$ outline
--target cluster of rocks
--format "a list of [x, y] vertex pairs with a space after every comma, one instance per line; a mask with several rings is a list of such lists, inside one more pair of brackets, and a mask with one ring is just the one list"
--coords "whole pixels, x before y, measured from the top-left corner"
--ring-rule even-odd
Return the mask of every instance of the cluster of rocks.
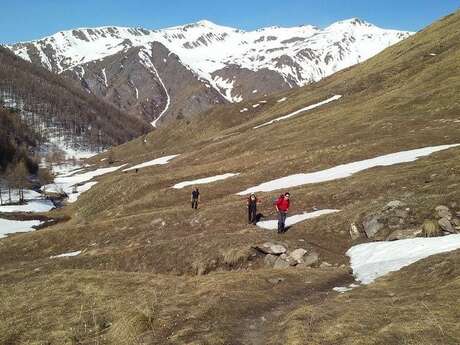
[[422, 227], [423, 229], [423, 234], [427, 237], [446, 235], [452, 234], [456, 234], [460, 232], [460, 212], [454, 210], [458, 207], [456, 203], [452, 203], [450, 209], [448, 206], [442, 205], [437, 206], [434, 210], [434, 219], [429, 219], [425, 220]]
[[[416, 229], [417, 221], [412, 210], [404, 203], [398, 200], [394, 200], [385, 205], [382, 209], [374, 213], [366, 215], [361, 222], [364, 235], [369, 239], [384, 240], [386, 239], [391, 240], [414, 237], [414, 234], [420, 229]], [[356, 225], [357, 224], [352, 224], [350, 231], [353, 240], [361, 236], [361, 233]]]
[[350, 235], [353, 241], [365, 236], [370, 239], [391, 241], [419, 237], [423, 236], [427, 237], [440, 236], [447, 234], [453, 234], [460, 232], [460, 213], [453, 210], [458, 206], [454, 203], [450, 204], [451, 208], [443, 205], [437, 206], [434, 211], [434, 219], [426, 219], [421, 226], [415, 215], [413, 210], [404, 203], [398, 200], [394, 200], [385, 205], [385, 207], [378, 211], [364, 216], [361, 222], [361, 227], [353, 222], [350, 227]]
[[319, 254], [312, 250], [309, 251], [303, 248], [299, 248], [289, 252], [285, 245], [268, 242], [252, 247], [264, 255], [264, 265], [278, 269], [282, 269], [295, 266], [309, 267], [318, 265], [319, 260]]

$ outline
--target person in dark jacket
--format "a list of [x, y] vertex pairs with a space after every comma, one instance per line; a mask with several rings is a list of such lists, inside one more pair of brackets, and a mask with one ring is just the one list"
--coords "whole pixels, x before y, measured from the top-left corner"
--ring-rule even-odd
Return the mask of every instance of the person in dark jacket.
[[191, 202], [193, 210], [198, 208], [198, 204], [200, 200], [200, 194], [198, 188], [196, 188], [192, 191], [191, 196]]
[[251, 223], [255, 225], [257, 222], [257, 205], [260, 201], [259, 200], [254, 193], [252, 193], [247, 200], [248, 212], [248, 221], [251, 225]]
[[285, 194], [280, 196], [276, 202], [275, 205], [276, 209], [278, 213], [278, 233], [283, 233], [286, 231], [285, 227], [285, 223], [287, 215], [290, 205], [290, 195], [287, 191]]

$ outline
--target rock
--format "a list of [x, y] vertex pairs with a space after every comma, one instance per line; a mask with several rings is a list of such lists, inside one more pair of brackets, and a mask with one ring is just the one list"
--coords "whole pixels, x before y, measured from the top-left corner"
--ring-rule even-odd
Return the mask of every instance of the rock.
[[393, 200], [386, 204], [385, 209], [394, 209], [401, 208], [405, 206], [405, 203], [402, 202], [398, 200]]
[[399, 209], [395, 210], [395, 215], [396, 217], [405, 219], [408, 218], [410, 209], [408, 208], [404, 209]]
[[457, 232], [454, 228], [449, 219], [445, 217], [438, 220], [438, 223], [442, 230], [446, 231], [450, 233], [457, 233]]
[[451, 202], [449, 205], [451, 209], [456, 209], [458, 205], [457, 202]]
[[298, 263], [302, 263], [304, 262], [303, 258], [307, 252], [308, 251], [302, 248], [300, 248], [293, 251], [289, 254], [290, 257]]
[[457, 218], [453, 218], [451, 221], [451, 222], [455, 227], [459, 227], [460, 225], [460, 220]]
[[329, 268], [333, 266], [329, 263], [324, 261], [324, 262], [321, 263], [320, 268]]
[[165, 221], [161, 218], [157, 218], [157, 219], [152, 220], [150, 224], [151, 226], [160, 224], [164, 222]]
[[255, 246], [255, 250], [256, 249], [266, 254], [279, 255], [285, 253], [286, 253], [287, 249], [283, 246], [278, 244], [275, 244], [270, 242], [266, 242], [261, 245]]
[[274, 255], [270, 254], [267, 254], [264, 258], [264, 262], [265, 266], [272, 267], [275, 263], [278, 257]]
[[284, 260], [289, 263], [290, 266], [294, 266], [298, 264], [298, 262], [293, 258], [289, 255], [285, 254], [281, 254], [280, 257], [283, 261]]
[[352, 223], [350, 226], [350, 231], [349, 229], [350, 236], [353, 241], [359, 239], [361, 236], [361, 234], [358, 228], [355, 223]]
[[407, 229], [397, 230], [391, 233], [386, 239], [386, 241], [391, 241], [398, 240], [415, 238], [419, 236], [423, 233], [423, 229], [419, 229], [415, 228], [416, 229]]
[[439, 236], [441, 235], [441, 231], [439, 226], [437, 222], [433, 220], [425, 220], [422, 226], [422, 231], [424, 236], [427, 237], [434, 237]]
[[435, 208], [435, 214], [438, 219], [445, 218], [449, 219], [448, 220], [452, 219], [452, 214], [450, 210], [447, 206], [440, 205]]
[[280, 257], [278, 257], [274, 264], [273, 268], [278, 269], [285, 269], [290, 267], [291, 266], [290, 263], [285, 260], [280, 256]]
[[456, 216], [460, 218], [460, 211], [458, 212], [456, 212]]
[[379, 221], [379, 217], [378, 215], [374, 215], [370, 217], [366, 217], [363, 221], [363, 225], [364, 231], [366, 234], [368, 238], [373, 238], [383, 227], [384, 229], [384, 224], [380, 223]]
[[273, 284], [277, 284], [282, 282], [285, 281], [285, 278], [277, 277], [279, 278], [274, 278], [268, 279], [268, 283], [269, 282]]
[[319, 260], [319, 254], [314, 251], [303, 257], [303, 264], [306, 266], [313, 266], [317, 264]]

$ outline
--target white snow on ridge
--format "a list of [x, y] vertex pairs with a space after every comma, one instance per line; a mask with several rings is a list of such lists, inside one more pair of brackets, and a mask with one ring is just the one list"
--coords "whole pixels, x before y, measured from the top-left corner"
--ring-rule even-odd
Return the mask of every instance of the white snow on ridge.
[[[334, 213], [340, 212], [340, 210], [330, 209], [323, 209], [325, 210], [320, 210], [308, 213], [299, 214], [291, 216], [286, 218], [286, 226], [288, 227], [300, 222], [310, 219], [329, 214]], [[276, 230], [278, 225], [278, 220], [268, 220], [266, 221], [259, 221], [256, 225], [261, 228], [269, 230]]]
[[[358, 19], [354, 18], [335, 23], [324, 29], [308, 25], [288, 28], [270, 27], [249, 32], [219, 25], [206, 21], [158, 30], [148, 30], [140, 28], [114, 27], [84, 28], [59, 32], [43, 39], [30, 42], [38, 52], [44, 66], [52, 70], [50, 59], [44, 53], [51, 47], [54, 51], [52, 58], [58, 73], [92, 61], [99, 60], [133, 46], [149, 49], [153, 42], [160, 42], [172, 53], [177, 55], [183, 64], [189, 67], [191, 71], [209, 83], [228, 100], [238, 102], [241, 98], [233, 93], [234, 84], [230, 79], [224, 80], [213, 72], [234, 65], [254, 71], [269, 69], [281, 74], [288, 83], [300, 86], [316, 81], [337, 71], [363, 61], [412, 34], [410, 32], [382, 29]], [[21, 44], [8, 47], [25, 60], [30, 60], [29, 51]], [[292, 68], [281, 63], [282, 57], [288, 55], [300, 68]], [[304, 58], [307, 49], [312, 58]], [[81, 71], [80, 76], [85, 73]]]
[[219, 175], [205, 178], [188, 181], [185, 181], [174, 185], [172, 188], [177, 189], [181, 189], [188, 186], [194, 186], [194, 185], [211, 183], [213, 182], [222, 180], [239, 175], [239, 173], [226, 173], [228, 174]]
[[374, 167], [383, 166], [389, 166], [402, 163], [412, 162], [421, 157], [427, 156], [433, 153], [460, 146], [460, 144], [455, 144], [451, 145], [444, 145], [399, 152], [364, 160], [337, 166], [331, 168], [310, 173], [304, 173], [291, 175], [263, 183], [257, 186], [250, 188], [238, 193], [238, 195], [244, 195], [257, 192], [266, 192], [294, 187], [309, 184], [319, 183], [349, 177], [354, 174]]
[[387, 242], [379, 242], [367, 243], [354, 246], [348, 250], [346, 254], [350, 257], [351, 263], [355, 278], [364, 284], [370, 284], [376, 279], [390, 272], [397, 271], [404, 267], [429, 256], [460, 249], [460, 234], [430, 238], [419, 238], [402, 240]]
[[258, 129], [258, 128], [266, 126], [292, 117], [303, 112], [316, 108], [339, 99], [343, 96], [339, 95], [335, 95], [325, 100], [315, 104], [311, 105], [308, 106], [293, 112], [287, 115], [280, 117], [276, 118], [272, 120], [262, 124], [254, 127], [254, 129]]
[[169, 161], [180, 155], [169, 155], [171, 156], [166, 156], [162, 157], [149, 161], [139, 164], [129, 168], [123, 170], [124, 172], [142, 168], [147, 167], [158, 165], [164, 165], [169, 163]]
[[0, 217], [0, 238], [6, 237], [7, 235], [15, 233], [23, 232], [27, 232], [34, 231], [34, 226], [38, 226], [43, 223], [42, 222], [37, 220], [25, 221], [21, 221], [2, 219]]

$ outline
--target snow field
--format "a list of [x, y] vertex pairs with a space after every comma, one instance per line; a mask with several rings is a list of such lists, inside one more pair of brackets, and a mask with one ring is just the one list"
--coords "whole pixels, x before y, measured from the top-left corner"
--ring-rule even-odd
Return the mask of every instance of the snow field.
[[363, 284], [370, 284], [376, 279], [390, 272], [397, 271], [406, 266], [433, 255], [460, 249], [460, 234], [440, 237], [426, 238], [418, 238], [394, 241], [377, 242], [361, 244], [354, 246], [348, 250], [346, 254], [350, 257], [351, 265], [355, 278]]
[[34, 226], [38, 226], [43, 223], [42, 222], [37, 220], [25, 221], [21, 221], [2, 219], [0, 217], [0, 238], [6, 237], [7, 235], [15, 233], [23, 232], [27, 232], [34, 231]]
[[345, 178], [357, 173], [374, 167], [383, 166], [389, 166], [402, 163], [412, 162], [421, 157], [428, 156], [433, 153], [460, 146], [460, 144], [454, 144], [450, 145], [443, 145], [399, 152], [376, 157], [369, 159], [341, 165], [311, 173], [304, 173], [296, 174], [269, 181], [247, 189], [237, 194], [244, 195], [257, 192], [268, 192], [281, 189], [285, 189], [299, 186], [309, 184], [319, 183], [329, 181]]

